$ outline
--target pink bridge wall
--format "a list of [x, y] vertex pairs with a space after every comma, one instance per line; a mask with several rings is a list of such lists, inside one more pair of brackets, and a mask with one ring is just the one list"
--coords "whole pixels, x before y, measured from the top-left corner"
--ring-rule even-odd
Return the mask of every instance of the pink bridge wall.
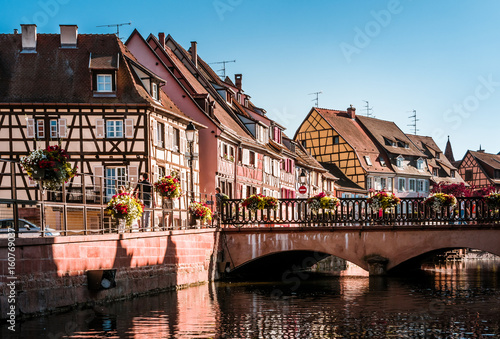
[[227, 240], [226, 258], [231, 257], [231, 269], [263, 256], [279, 252], [297, 250], [313, 251], [325, 253], [345, 259], [368, 271], [368, 266], [365, 260], [366, 256], [377, 255], [389, 259], [387, 266], [388, 270], [412, 258], [431, 251], [446, 248], [473, 248], [489, 252], [500, 256], [500, 229], [402, 229], [395, 230], [390, 228], [374, 230], [347, 230], [327, 228], [318, 228], [303, 230], [299, 230], [292, 228], [276, 228], [272, 229], [252, 228], [223, 229]]
[[[146, 233], [108, 234], [103, 235], [38, 238], [19, 238], [15, 240], [15, 266], [17, 299], [15, 304], [18, 311], [30, 314], [94, 301], [116, 299], [139, 294], [214, 280], [215, 271], [212, 254], [216, 252], [218, 233], [211, 229], [195, 229]], [[88, 290], [86, 271], [116, 268], [116, 287], [96, 292]], [[5, 278], [8, 274], [7, 253], [7, 239], [3, 238], [0, 241], [0, 267], [2, 274], [0, 285], [1, 314], [4, 318], [8, 311], [7, 297], [9, 290], [6, 283], [11, 281]]]

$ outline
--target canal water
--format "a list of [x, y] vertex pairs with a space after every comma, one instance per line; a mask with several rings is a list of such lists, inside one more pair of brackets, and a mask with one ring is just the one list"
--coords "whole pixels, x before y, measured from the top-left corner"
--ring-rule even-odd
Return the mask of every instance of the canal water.
[[473, 260], [428, 266], [424, 270], [403, 276], [376, 278], [345, 276], [339, 277], [322, 274], [302, 273], [287, 276], [286, 281], [270, 282], [241, 282], [208, 284], [156, 295], [143, 297], [82, 310], [32, 319], [22, 322], [17, 332], [12, 334], [2, 325], [0, 338], [277, 338], [500, 338], [500, 260]]

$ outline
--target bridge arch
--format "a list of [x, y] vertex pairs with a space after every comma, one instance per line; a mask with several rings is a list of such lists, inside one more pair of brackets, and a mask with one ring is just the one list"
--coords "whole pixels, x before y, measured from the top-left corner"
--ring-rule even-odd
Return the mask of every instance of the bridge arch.
[[473, 248], [485, 251], [500, 256], [500, 229], [456, 228], [451, 227], [426, 229], [416, 228], [400, 228], [383, 227], [375, 229], [345, 229], [317, 228], [307, 229], [285, 228], [263, 229], [255, 228], [228, 230], [223, 230], [224, 234], [226, 258], [230, 258], [230, 268], [234, 270], [259, 258], [286, 252], [300, 251], [332, 255], [349, 261], [372, 273], [374, 263], [379, 264], [381, 259], [385, 271], [389, 271], [401, 264], [424, 254], [443, 249], [460, 248]]

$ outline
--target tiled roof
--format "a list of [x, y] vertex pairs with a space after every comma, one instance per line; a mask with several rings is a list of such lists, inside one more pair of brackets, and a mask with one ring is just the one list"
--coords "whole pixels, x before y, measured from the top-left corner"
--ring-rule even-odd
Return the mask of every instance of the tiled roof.
[[[428, 162], [434, 164], [439, 164], [444, 166], [450, 169], [456, 170], [456, 167], [450, 163], [446, 156], [442, 156], [443, 154], [440, 149], [434, 141], [432, 137], [408, 134], [407, 136], [417, 147], [421, 152], [428, 156]], [[440, 153], [441, 155], [438, 160], [431, 152], [426, 152], [426, 148], [430, 149], [434, 151], [434, 153]]]
[[[426, 156], [419, 150], [413, 144], [394, 122], [368, 117], [358, 115], [356, 118], [370, 133], [377, 141], [379, 145], [385, 149], [389, 153], [421, 157], [419, 156]], [[395, 142], [399, 140], [408, 144], [408, 148], [389, 146], [385, 144], [385, 138]]]
[[486, 152], [469, 151], [474, 157], [482, 162], [487, 165], [493, 168], [494, 169], [500, 170], [500, 155], [496, 154], [484, 153]]
[[[360, 162], [364, 169], [369, 172], [393, 173], [389, 166], [383, 166], [380, 162], [380, 157], [385, 159], [386, 164], [391, 163], [385, 155], [370, 138], [358, 123], [350, 118], [345, 111], [333, 110], [322, 108], [314, 108], [340, 135], [347, 143], [353, 147], [357, 154]], [[364, 157], [369, 157], [373, 166], [368, 166]]]
[[[36, 52], [27, 54], [21, 53], [21, 34], [1, 34], [0, 39], [0, 67], [2, 74], [0, 81], [0, 102], [25, 103], [41, 103], [45, 102], [56, 103], [143, 103], [149, 102], [147, 93], [143, 93], [137, 85], [128, 67], [122, 67], [125, 62], [123, 56], [118, 59], [118, 55], [126, 51], [121, 42], [114, 34], [96, 35], [78, 34], [78, 48], [60, 48], [60, 34], [38, 34]], [[117, 73], [117, 88], [116, 97], [94, 97], [91, 84], [92, 78], [89, 73], [90, 54], [102, 56], [97, 64], [102, 68], [107, 62], [110, 68], [114, 65], [114, 58], [119, 65]]]
[[355, 183], [346, 176], [335, 164], [331, 163], [321, 162], [320, 164], [326, 169], [334, 176], [338, 178], [338, 179], [335, 183], [339, 190], [348, 191], [353, 191], [367, 194], [367, 190], [363, 189], [362, 187]]

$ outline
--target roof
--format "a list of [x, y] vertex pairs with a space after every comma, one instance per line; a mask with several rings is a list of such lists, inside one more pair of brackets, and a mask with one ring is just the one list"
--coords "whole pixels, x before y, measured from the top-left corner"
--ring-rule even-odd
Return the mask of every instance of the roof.
[[449, 137], [448, 135], [448, 139], [446, 144], [445, 151], [444, 153], [447, 159], [452, 163], [456, 162], [455, 161], [451, 144]]
[[[438, 160], [436, 156], [435, 157], [436, 152], [442, 154], [442, 152], [434, 141], [432, 137], [415, 135], [408, 134], [407, 137], [416, 145], [418, 149], [428, 157], [428, 163], [432, 164], [436, 166], [438, 165], [442, 165], [450, 169], [456, 170], [456, 167], [450, 162], [446, 156], [440, 156]], [[426, 151], [426, 148], [432, 150], [433, 153]]]
[[[393, 172], [389, 166], [383, 166], [380, 162], [380, 157], [384, 158], [387, 164], [389, 159], [385, 159], [385, 155], [371, 139], [359, 124], [348, 116], [346, 111], [333, 110], [322, 108], [313, 108], [310, 113], [314, 110], [318, 112], [335, 130], [355, 151], [363, 168], [369, 172], [376, 172], [391, 173]], [[371, 167], [367, 163], [365, 157], [369, 157], [371, 161]]]
[[[419, 156], [426, 157], [425, 156], [400, 129], [394, 122], [368, 117], [356, 115], [356, 118], [368, 131], [378, 143], [382, 147], [390, 154], [396, 154], [414, 156], [421, 157]], [[386, 145], [384, 137], [394, 142], [402, 141], [408, 144], [408, 148], [391, 146]]]
[[[60, 48], [60, 34], [37, 34], [37, 42], [36, 53], [21, 54], [21, 44], [22, 34], [0, 34], [0, 67], [1, 71], [0, 88], [0, 102], [23, 103], [149, 103], [149, 96], [145, 90], [141, 90], [142, 86], [138, 85], [121, 55], [129, 53], [118, 38], [114, 34], [94, 35], [78, 34], [78, 48]], [[117, 74], [117, 89], [115, 97], [94, 97], [92, 89], [92, 78], [89, 74], [89, 64], [99, 68], [109, 68], [118, 67]]]
[[496, 154], [492, 154], [483, 152], [473, 151], [468, 151], [470, 152], [472, 156], [479, 160], [483, 163], [493, 168], [494, 169], [500, 170], [500, 155]]
[[344, 191], [352, 191], [356, 192], [367, 193], [367, 190], [363, 189], [362, 187], [355, 183], [346, 176], [335, 164], [331, 163], [321, 162], [320, 164], [326, 169], [334, 176], [338, 178], [336, 182], [335, 181], [335, 186], [337, 186], [339, 190]]

